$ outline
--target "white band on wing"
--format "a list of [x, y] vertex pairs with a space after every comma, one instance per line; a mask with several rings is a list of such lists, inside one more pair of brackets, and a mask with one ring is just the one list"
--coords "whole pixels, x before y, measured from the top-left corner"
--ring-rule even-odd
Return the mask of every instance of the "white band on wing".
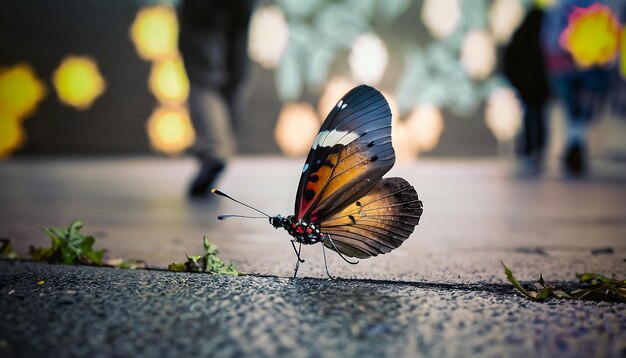
[[317, 147], [332, 146], [337, 144], [346, 145], [350, 143], [359, 137], [358, 133], [344, 131], [332, 130], [330, 131], [326, 130], [319, 133], [313, 142], [312, 149], [316, 149]]

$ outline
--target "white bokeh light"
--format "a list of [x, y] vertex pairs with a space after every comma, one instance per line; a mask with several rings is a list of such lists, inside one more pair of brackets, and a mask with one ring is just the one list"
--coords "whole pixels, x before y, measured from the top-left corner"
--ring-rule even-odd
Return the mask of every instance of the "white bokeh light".
[[438, 144], [444, 128], [444, 123], [443, 116], [438, 107], [430, 104], [423, 104], [416, 107], [411, 113], [406, 120], [406, 127], [411, 144], [418, 152], [426, 152], [435, 148]]
[[470, 77], [476, 80], [482, 80], [488, 77], [494, 69], [496, 62], [496, 53], [494, 41], [488, 33], [482, 30], [472, 30], [465, 35], [461, 48], [460, 61], [463, 68]]
[[510, 88], [501, 87], [492, 91], [487, 100], [485, 111], [485, 120], [488, 127], [497, 139], [502, 142], [511, 140], [515, 137], [521, 126], [523, 110], [514, 90]]
[[417, 149], [411, 141], [407, 127], [405, 122], [398, 120], [392, 120], [392, 143], [395, 153], [397, 161], [404, 162], [409, 161], [415, 159], [418, 153]]
[[444, 39], [450, 36], [456, 30], [461, 18], [461, 8], [459, 0], [425, 0], [421, 12], [421, 18], [424, 24], [434, 37], [441, 39]]
[[285, 104], [281, 110], [274, 132], [276, 142], [283, 153], [289, 156], [299, 156], [306, 155], [310, 149], [315, 137], [320, 129], [320, 122], [316, 112], [310, 104], [302, 102], [300, 103], [293, 103]]
[[524, 15], [524, 9], [519, 0], [495, 0], [489, 11], [489, 24], [490, 30], [496, 42], [500, 44], [508, 41], [515, 30], [519, 25], [523, 19]]
[[368, 33], [360, 36], [353, 42], [351, 51], [349, 55], [348, 61], [353, 77], [360, 82], [375, 85], [381, 80], [385, 72], [388, 62], [388, 52], [382, 40], [376, 34]]
[[254, 14], [251, 20], [249, 34], [248, 51], [251, 58], [263, 67], [267, 69], [273, 69], [277, 67], [288, 45], [289, 39], [289, 28], [283, 12], [277, 6], [269, 6], [265, 7], [260, 7]]

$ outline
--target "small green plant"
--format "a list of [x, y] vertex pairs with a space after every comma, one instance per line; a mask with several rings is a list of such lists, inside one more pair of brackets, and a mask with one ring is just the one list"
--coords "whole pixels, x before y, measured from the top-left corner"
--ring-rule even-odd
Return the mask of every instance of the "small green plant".
[[1, 238], [0, 241], [0, 258], [9, 259], [13, 259], [17, 258], [17, 253], [13, 250], [10, 239], [6, 238]]
[[226, 265], [218, 256], [219, 252], [217, 246], [211, 243], [206, 237], [203, 238], [204, 254], [199, 256], [191, 256], [187, 255], [187, 261], [182, 263], [173, 263], [168, 266], [168, 269], [173, 272], [203, 272], [221, 275], [231, 275], [236, 276], [241, 274], [234, 268], [232, 263]]
[[549, 298], [568, 299], [589, 299], [604, 300], [626, 302], [626, 280], [620, 280], [609, 278], [596, 273], [585, 273], [578, 276], [579, 280], [578, 285], [574, 290], [568, 292], [564, 289], [551, 285], [546, 285], [541, 274], [536, 286], [537, 290], [526, 289], [517, 281], [512, 272], [504, 263], [501, 263], [508, 280], [523, 296], [533, 301], [543, 302]]
[[66, 228], [43, 228], [43, 230], [50, 238], [52, 243], [52, 247], [42, 247], [40, 248], [30, 247], [30, 255], [37, 261], [46, 261], [50, 263], [77, 264], [102, 265], [102, 258], [105, 250], [94, 250], [92, 247], [95, 241], [94, 236], [84, 236], [79, 233], [83, 225], [81, 221], [74, 221]]

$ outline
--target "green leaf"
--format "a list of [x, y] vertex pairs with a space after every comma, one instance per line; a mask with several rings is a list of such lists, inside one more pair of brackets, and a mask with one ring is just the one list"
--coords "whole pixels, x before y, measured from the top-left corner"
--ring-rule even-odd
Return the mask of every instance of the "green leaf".
[[44, 260], [53, 263], [76, 264], [92, 264], [101, 265], [103, 256], [105, 250], [95, 251], [92, 247], [96, 239], [92, 236], [84, 236], [79, 233], [84, 224], [80, 221], [74, 221], [66, 229], [56, 228], [43, 228], [43, 231], [50, 237], [52, 244], [50, 248], [31, 248], [30, 253], [34, 259], [40, 261]]
[[168, 266], [168, 270], [174, 272], [186, 272], [187, 270], [186, 264], [184, 263], [173, 263]]
[[532, 294], [530, 293], [519, 284], [513, 275], [512, 271], [502, 262], [501, 263], [504, 268], [506, 277], [509, 281], [521, 294], [530, 299], [534, 301], [535, 300], [536, 292], [534, 297]]
[[547, 299], [551, 294], [551, 290], [549, 287], [545, 287], [535, 296], [536, 300], [541, 301], [543, 301]]
[[[219, 251], [217, 246], [209, 241], [206, 236], [203, 237], [204, 255], [200, 256], [191, 256], [187, 255], [187, 260], [185, 263], [177, 264], [171, 264], [169, 267], [170, 271], [179, 272], [203, 272], [224, 275], [232, 275], [236, 276], [241, 274], [234, 268], [232, 263], [226, 265], [218, 256]], [[184, 269], [180, 266], [184, 264]]]

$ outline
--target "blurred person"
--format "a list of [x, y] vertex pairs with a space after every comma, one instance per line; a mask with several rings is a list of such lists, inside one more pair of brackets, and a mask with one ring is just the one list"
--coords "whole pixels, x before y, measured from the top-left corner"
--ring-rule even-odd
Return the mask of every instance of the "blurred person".
[[204, 197], [235, 151], [236, 145], [233, 131], [240, 114], [241, 89], [245, 76], [248, 63], [247, 44], [249, 22], [254, 6], [254, 0], [233, 0], [229, 1], [207, 0], [184, 0], [179, 4], [178, 13], [180, 26], [179, 39], [179, 47], [190, 83], [190, 91], [188, 101], [191, 120], [196, 133], [196, 141], [190, 151], [199, 159], [200, 167], [189, 188], [189, 196], [194, 197]]
[[562, 33], [568, 24], [569, 16], [575, 7], [586, 8], [598, 2], [589, 0], [563, 0], [558, 2], [546, 11], [542, 27], [542, 42], [547, 71], [551, 87], [556, 97], [563, 103], [565, 112], [567, 128], [565, 150], [563, 154], [563, 167], [567, 174], [577, 176], [584, 174], [587, 169], [586, 137], [589, 126], [598, 108], [599, 102], [608, 91], [609, 71], [606, 67], [594, 66], [585, 69], [578, 67], [569, 52], [561, 46], [560, 39]]
[[516, 140], [515, 147], [519, 165], [520, 174], [536, 174], [541, 171], [547, 137], [546, 114], [546, 104], [549, 97], [549, 88], [541, 48], [540, 34], [543, 17], [543, 11], [537, 7], [533, 7], [520, 26], [513, 35], [509, 44], [505, 49], [503, 59], [503, 69], [505, 74], [518, 93], [524, 108], [522, 128]]

